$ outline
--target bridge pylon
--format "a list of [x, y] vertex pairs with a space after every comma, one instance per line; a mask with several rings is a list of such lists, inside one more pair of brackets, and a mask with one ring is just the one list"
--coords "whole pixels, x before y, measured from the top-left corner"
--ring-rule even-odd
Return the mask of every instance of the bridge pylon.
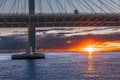
[[[29, 51], [33, 51], [28, 53], [34, 53], [36, 48], [36, 42], [35, 44], [36, 40], [36, 33], [35, 29], [36, 29], [34, 25], [34, 24], [30, 18], [29, 19], [28, 32], [28, 45]], [[35, 0], [29, 0], [29, 17], [32, 17], [30, 16], [35, 15]]]
[[36, 49], [35, 45], [36, 47], [35, 43], [36, 45], [36, 34], [35, 27], [34, 23], [33, 23], [31, 18], [30, 17], [34, 15], [35, 15], [35, 0], [29, 0], [29, 19], [28, 32], [28, 46], [26, 50], [26, 54], [16, 55], [12, 55], [12, 59], [44, 59], [45, 58], [44, 54], [40, 53], [36, 53], [35, 51]]

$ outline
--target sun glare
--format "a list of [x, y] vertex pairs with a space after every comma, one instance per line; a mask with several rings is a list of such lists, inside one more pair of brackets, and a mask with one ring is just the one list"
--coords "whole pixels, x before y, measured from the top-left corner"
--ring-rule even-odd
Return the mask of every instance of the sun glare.
[[84, 51], [87, 51], [91, 53], [92, 52], [96, 51], [96, 48], [92, 47], [93, 46], [89, 46], [85, 48]]
[[94, 50], [92, 46], [90, 46], [86, 48], [88, 52], [93, 52]]
[[89, 46], [87, 47], [83, 50], [88, 52], [88, 57], [91, 58], [92, 58], [92, 56], [93, 52], [97, 50], [97, 49], [92, 46]]

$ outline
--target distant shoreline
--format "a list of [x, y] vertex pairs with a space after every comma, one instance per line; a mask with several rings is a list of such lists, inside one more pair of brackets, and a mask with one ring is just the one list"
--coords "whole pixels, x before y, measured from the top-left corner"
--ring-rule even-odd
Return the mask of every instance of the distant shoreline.
[[[38, 52], [46, 53], [50, 52], [51, 54], [51, 52], [56, 53], [54, 52], [63, 53], [61, 52], [65, 53], [63, 52], [70, 53], [89, 53], [86, 51], [87, 52], [83, 51], [35, 51]], [[27, 51], [23, 50], [0, 50], [0, 54], [3, 53], [11, 53], [9, 54], [16, 53], [25, 53]], [[120, 51], [99, 51], [97, 52], [92, 52], [95, 53], [100, 53], [113, 52], [120, 52]]]

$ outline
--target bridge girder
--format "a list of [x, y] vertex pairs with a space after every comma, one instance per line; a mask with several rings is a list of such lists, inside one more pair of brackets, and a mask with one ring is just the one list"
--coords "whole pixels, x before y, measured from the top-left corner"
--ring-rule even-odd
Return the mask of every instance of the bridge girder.
[[120, 15], [113, 15], [115, 16], [111, 15], [74, 15], [76, 14], [70, 15], [52, 15], [48, 14], [50, 15], [0, 15], [0, 27], [28, 27], [29, 23], [29, 18], [31, 21], [35, 26], [36, 27], [74, 27], [89, 26], [120, 26]]

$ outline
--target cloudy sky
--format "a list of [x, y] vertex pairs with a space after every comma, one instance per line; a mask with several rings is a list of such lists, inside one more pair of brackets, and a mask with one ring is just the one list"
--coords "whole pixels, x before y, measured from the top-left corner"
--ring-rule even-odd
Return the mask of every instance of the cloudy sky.
[[[84, 49], [85, 48], [89, 46], [94, 46], [92, 47], [96, 48], [101, 51], [109, 51], [120, 50], [120, 27], [95, 27], [87, 28], [83, 27], [85, 28], [37, 28], [36, 31], [36, 38], [37, 49], [41, 50], [42, 51], [83, 51]], [[24, 49], [27, 45], [27, 28], [1, 28], [0, 31], [0, 48], [3, 49], [3, 48], [6, 49], [12, 48], [13, 49]]]

